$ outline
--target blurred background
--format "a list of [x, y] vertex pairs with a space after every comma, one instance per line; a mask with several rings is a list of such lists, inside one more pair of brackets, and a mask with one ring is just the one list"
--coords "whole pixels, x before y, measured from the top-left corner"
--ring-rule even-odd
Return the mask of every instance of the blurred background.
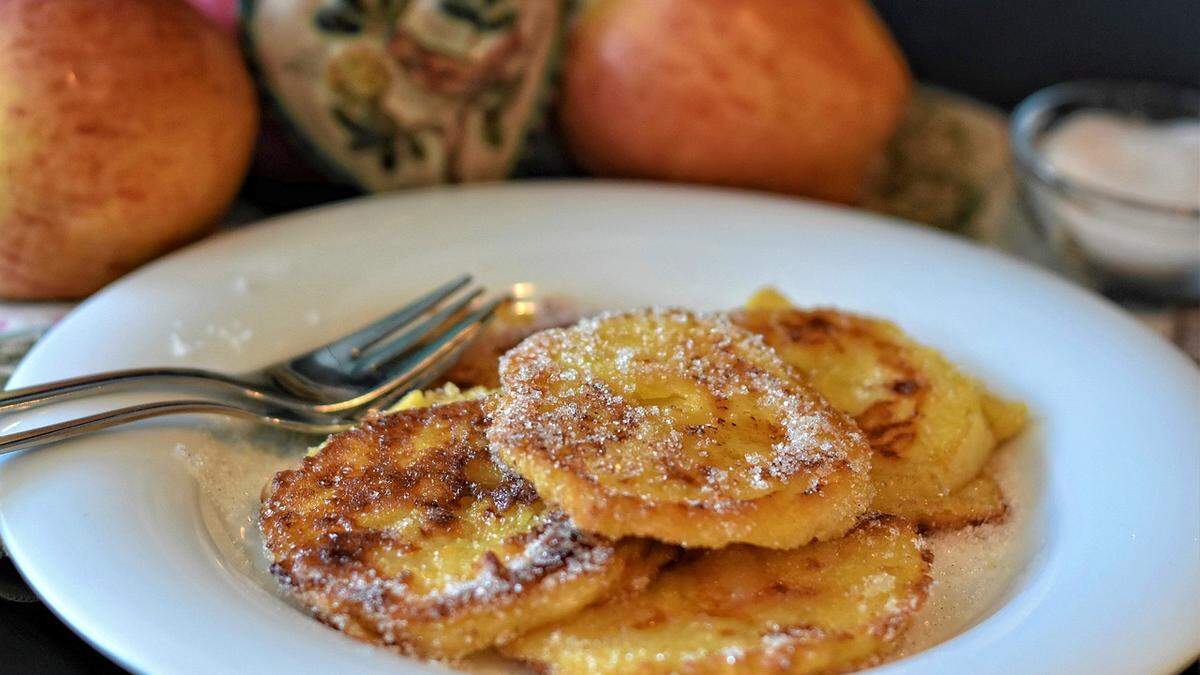
[[[574, 20], [562, 19], [555, 1], [449, 2], [450, 18], [421, 9], [438, 3], [356, 0], [243, 2], [240, 28], [235, 1], [192, 0], [199, 13], [171, 0], [0, 0], [0, 185], [0, 380], [39, 334], [79, 300], [143, 262], [214, 231], [281, 212], [373, 191], [469, 180], [598, 176], [690, 180], [848, 203], [972, 238], [1040, 264], [1116, 299], [1193, 355], [1200, 353], [1196, 305], [1200, 256], [1200, 183], [1186, 184], [1200, 167], [1194, 128], [1200, 116], [1200, 5], [1193, 0], [874, 1], [881, 26], [859, 2], [737, 0], [745, 12], [787, 13], [776, 36], [742, 20], [720, 22], [683, 2], [602, 0], [594, 13], [573, 4]], [[1167, 93], [1083, 91], [1089, 105], [1144, 122], [1190, 119], [1194, 129], [1183, 144], [1184, 203], [1127, 212], [1089, 211], [1081, 221], [1059, 207], [1080, 197], [1106, 199], [1047, 171], [1036, 136], [1048, 128], [1049, 98], [1022, 105], [1024, 126], [1009, 119], [1016, 105], [1050, 84], [1097, 79], [1173, 84]], [[0, 560], [0, 670], [15, 672], [102, 672], [113, 668], [35, 601], [8, 563]], [[759, 130], [781, 140], [772, 154], [704, 115], [698, 101], [723, 102], [746, 81], [765, 82], [780, 100], [747, 102], [752, 110], [786, 110], [779, 119], [807, 122]], [[1083, 235], [1116, 219], [1136, 244], [1159, 241], [1181, 258], [1115, 261]], [[638, 116], [693, 124], [696, 166], [667, 151], [682, 139], [659, 134]], [[695, 53], [729, 68], [687, 80]], [[1030, 157], [1014, 159], [1014, 131], [1029, 134]], [[704, 148], [731, 166], [734, 173], [713, 173]], [[390, 17], [382, 53], [376, 30], [381, 16]], [[777, 59], [786, 76], [774, 82], [766, 64]], [[733, 47], [767, 44], [765, 56]], [[1101, 141], [1132, 131], [1116, 126]], [[566, 46], [561, 58], [550, 54], [561, 39]], [[674, 43], [659, 32], [687, 34]]]
[[1053, 4], [1031, 0], [1015, 0], [1003, 3], [893, 0], [876, 0], [874, 4], [898, 40], [917, 78], [965, 93], [1009, 110], [1032, 92], [1058, 82], [1098, 78], [1160, 81], [1193, 87], [1200, 85], [1200, 51], [1186, 46], [1200, 37], [1200, 6], [1185, 0], [1160, 0], [1142, 3], [1127, 3], [1114, 0], [1062, 0]]

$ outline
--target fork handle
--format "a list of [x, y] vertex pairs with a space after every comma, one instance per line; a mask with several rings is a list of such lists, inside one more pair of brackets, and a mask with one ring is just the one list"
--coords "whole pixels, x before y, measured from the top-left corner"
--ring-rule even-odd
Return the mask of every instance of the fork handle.
[[156, 381], [167, 383], [203, 384], [208, 387], [221, 389], [244, 398], [271, 404], [287, 409], [303, 412], [311, 409], [311, 404], [289, 399], [221, 374], [199, 369], [158, 367], [120, 370], [66, 379], [0, 392], [0, 414], [29, 409], [86, 396], [104, 394], [137, 382]]
[[0, 436], [0, 455], [6, 454], [98, 431], [116, 426], [167, 415], [205, 413], [216, 414], [252, 420], [287, 430], [316, 434], [330, 434], [350, 428], [354, 423], [335, 418], [302, 420], [276, 416], [267, 412], [258, 412], [230, 404], [201, 400], [177, 400], [151, 403], [125, 407], [15, 433]]

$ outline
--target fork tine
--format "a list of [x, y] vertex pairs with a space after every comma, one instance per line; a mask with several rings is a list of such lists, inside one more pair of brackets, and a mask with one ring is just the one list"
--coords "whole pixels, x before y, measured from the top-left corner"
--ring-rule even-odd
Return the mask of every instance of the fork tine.
[[[391, 404], [411, 390], [429, 385], [450, 366], [459, 353], [482, 329], [484, 324], [491, 319], [499, 305], [507, 300], [507, 296], [500, 296], [489, 301], [477, 309], [470, 312], [439, 333], [436, 337], [416, 349], [407, 351], [381, 366], [387, 369], [383, 384], [370, 392], [366, 392], [349, 403], [354, 407], [370, 404], [372, 410], [386, 410]], [[318, 412], [333, 412], [325, 406], [317, 405], [314, 409]]]
[[452, 364], [460, 351], [472, 340], [492, 317], [500, 304], [507, 300], [506, 295], [491, 300], [453, 324], [435, 340], [387, 365], [394, 377], [389, 378], [389, 393], [380, 392], [370, 405], [373, 410], [385, 410], [406, 393], [414, 389], [428, 386]]
[[411, 328], [381, 344], [377, 344], [359, 353], [357, 360], [350, 364], [353, 373], [361, 373], [373, 370], [408, 351], [425, 338], [438, 336], [437, 330], [448, 320], [470, 305], [484, 290], [480, 287], [472, 290], [460, 298], [448, 304], [421, 321]]
[[328, 344], [324, 348], [336, 353], [345, 352], [352, 358], [356, 357], [371, 346], [398, 329], [408, 324], [468, 284], [472, 278], [470, 274], [464, 274], [436, 288], [405, 306], [370, 324], [348, 335]]

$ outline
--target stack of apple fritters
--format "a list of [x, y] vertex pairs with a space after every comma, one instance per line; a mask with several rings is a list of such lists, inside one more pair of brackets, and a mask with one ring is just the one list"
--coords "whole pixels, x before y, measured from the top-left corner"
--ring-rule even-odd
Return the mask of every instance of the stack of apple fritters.
[[746, 309], [723, 315], [659, 309], [604, 315], [531, 335], [499, 360], [498, 388], [487, 395], [396, 412], [334, 437], [296, 469], [279, 473], [265, 495], [261, 524], [276, 576], [323, 620], [352, 635], [428, 658], [457, 658], [488, 648], [549, 672], [827, 672], [867, 665], [885, 657], [926, 597], [930, 561], [920, 529], [958, 526], [1003, 517], [1005, 505], [997, 484], [981, 471], [997, 443], [1021, 429], [1024, 408], [989, 396], [935, 352], [913, 342], [889, 323], [828, 310], [800, 311], [771, 293], [758, 294]]

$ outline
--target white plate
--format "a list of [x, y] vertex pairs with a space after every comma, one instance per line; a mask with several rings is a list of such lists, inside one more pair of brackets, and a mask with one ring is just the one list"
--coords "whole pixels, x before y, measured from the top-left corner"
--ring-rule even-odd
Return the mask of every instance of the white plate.
[[[1000, 390], [1028, 401], [1034, 413], [1042, 497], [1027, 504], [1036, 544], [996, 610], [947, 643], [884, 668], [893, 673], [1167, 672], [1200, 650], [1200, 376], [1189, 360], [1107, 303], [1017, 262], [951, 238], [858, 212], [740, 193], [630, 185], [568, 183], [484, 186], [364, 199], [306, 212], [216, 237], [137, 272], [91, 299], [58, 326], [24, 361], [11, 387], [116, 367], [170, 363], [242, 370], [319, 343], [453, 274], [467, 269], [494, 286], [526, 280], [604, 307], [670, 303], [705, 308], [730, 307], [763, 283], [775, 283], [802, 302], [835, 304], [892, 317]], [[392, 672], [411, 663], [345, 638], [299, 613], [244, 570], [204, 517], [205, 498], [173, 447], [199, 438], [198, 421], [185, 418], [87, 438], [10, 458], [0, 465], [0, 535], [23, 573], [54, 610], [92, 643], [132, 670], [154, 672]]]

